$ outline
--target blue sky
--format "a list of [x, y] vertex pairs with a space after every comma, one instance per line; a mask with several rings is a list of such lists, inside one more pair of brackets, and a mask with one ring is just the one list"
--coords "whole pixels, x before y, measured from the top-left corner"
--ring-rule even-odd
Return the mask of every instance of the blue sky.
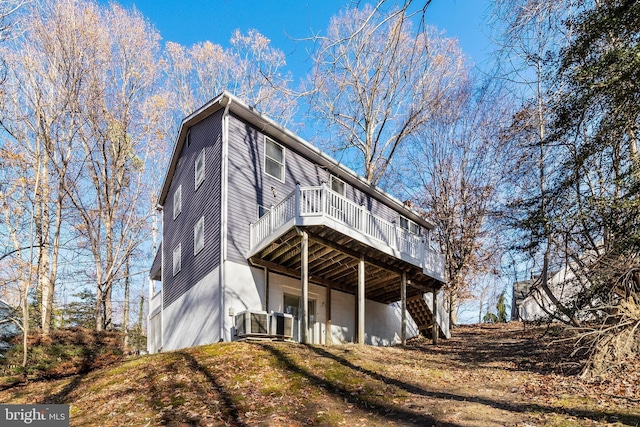
[[[226, 47], [233, 31], [239, 28], [244, 34], [250, 29], [255, 29], [272, 40], [272, 46], [283, 51], [287, 57], [288, 68], [293, 72], [295, 80], [299, 80], [310, 67], [307, 52], [310, 46], [302, 40], [314, 33], [324, 33], [331, 17], [341, 9], [351, 4], [350, 0], [281, 1], [271, 0], [200, 0], [178, 1], [138, 0], [120, 0], [119, 3], [126, 7], [135, 6], [159, 31], [164, 41], [172, 41], [189, 46], [197, 42], [208, 40]], [[426, 21], [442, 30], [450, 37], [458, 38], [464, 52], [477, 65], [486, 60], [488, 41], [483, 31], [483, 18], [489, 6], [489, 0], [434, 0], [427, 10]]]

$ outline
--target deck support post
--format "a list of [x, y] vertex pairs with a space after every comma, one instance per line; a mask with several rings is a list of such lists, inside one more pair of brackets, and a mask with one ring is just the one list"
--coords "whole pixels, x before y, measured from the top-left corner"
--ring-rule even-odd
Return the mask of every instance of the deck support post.
[[401, 275], [401, 343], [403, 346], [406, 345], [406, 335], [407, 313], [407, 301], [406, 294], [407, 280], [407, 276], [404, 270]]
[[365, 344], [365, 265], [364, 256], [361, 255], [358, 268], [358, 279], [357, 302], [358, 311], [357, 340], [358, 344]]
[[438, 335], [437, 312], [437, 291], [435, 287], [433, 288], [432, 311], [432, 337], [433, 345], [437, 345], [438, 343]]
[[332, 338], [331, 327], [332, 323], [331, 312], [331, 305], [332, 287], [327, 285], [326, 290], [326, 299], [325, 308], [326, 312], [325, 314], [326, 318], [325, 341], [325, 345], [332, 345]]
[[309, 242], [307, 230], [302, 230], [301, 247], [301, 291], [302, 297], [300, 317], [301, 343], [306, 344], [308, 343], [308, 303], [309, 285], [308, 262], [308, 250]]

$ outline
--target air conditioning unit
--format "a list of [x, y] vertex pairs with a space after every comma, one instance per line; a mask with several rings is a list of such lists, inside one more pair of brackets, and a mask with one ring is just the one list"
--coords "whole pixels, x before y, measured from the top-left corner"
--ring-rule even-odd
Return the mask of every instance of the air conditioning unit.
[[247, 310], [235, 315], [236, 333], [239, 338], [255, 336], [264, 336], [269, 335], [269, 313], [262, 311], [255, 311]]
[[272, 312], [270, 315], [270, 335], [285, 339], [291, 339], [293, 334], [293, 317], [291, 314]]

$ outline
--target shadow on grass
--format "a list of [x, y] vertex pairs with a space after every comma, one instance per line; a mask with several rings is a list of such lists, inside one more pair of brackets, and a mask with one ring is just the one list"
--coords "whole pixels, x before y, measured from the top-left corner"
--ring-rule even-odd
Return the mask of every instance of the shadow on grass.
[[[83, 361], [78, 372], [74, 377], [72, 381], [67, 384], [63, 389], [56, 393], [49, 395], [42, 399], [42, 404], [60, 404], [67, 403], [66, 400], [70, 393], [74, 391], [81, 383], [84, 378], [91, 372], [96, 356], [95, 352], [89, 351], [83, 355]], [[60, 379], [49, 375], [48, 380], [55, 379]], [[59, 378], [67, 377], [70, 375], [64, 375]]]
[[561, 415], [565, 415], [599, 421], [606, 419], [614, 419], [623, 424], [631, 426], [636, 426], [640, 425], [640, 416], [629, 415], [612, 412], [583, 410], [577, 409], [564, 409], [546, 405], [534, 404], [519, 404], [473, 396], [467, 396], [443, 392], [428, 391], [418, 386], [393, 378], [388, 377], [362, 367], [358, 366], [343, 358], [321, 348], [309, 345], [308, 348], [320, 356], [329, 358], [350, 369], [364, 374], [374, 379], [382, 382], [388, 385], [392, 385], [409, 393], [421, 396], [452, 401], [467, 402], [474, 402], [494, 408], [511, 412], [522, 413], [532, 413], [541, 412], [550, 414], [553, 413]]
[[532, 327], [514, 328], [495, 332], [496, 327], [488, 326], [460, 327], [455, 329], [455, 334], [451, 340], [442, 342], [440, 346], [435, 347], [428, 344], [424, 341], [415, 341], [408, 347], [424, 352], [442, 355], [451, 359], [453, 363], [459, 362], [463, 365], [481, 366], [488, 369], [492, 369], [496, 362], [504, 364], [510, 368], [502, 367], [497, 369], [532, 372], [545, 375], [551, 373], [564, 376], [573, 376], [579, 373], [584, 362], [584, 355], [580, 353], [573, 354], [575, 349], [570, 339], [552, 338], [562, 332], [557, 328], [540, 328]]
[[246, 425], [242, 421], [237, 407], [230, 395], [206, 366], [202, 365], [193, 355], [186, 352], [179, 352], [185, 360], [187, 366], [192, 370], [200, 373], [205, 376], [209, 384], [219, 395], [224, 405], [223, 409], [223, 413], [225, 416], [225, 425], [228, 425], [241, 427]]
[[[382, 418], [391, 421], [402, 421], [421, 426], [460, 427], [460, 425], [448, 422], [440, 421], [431, 416], [409, 411], [403, 408], [386, 403], [379, 399], [370, 398], [366, 396], [359, 396], [349, 391], [342, 385], [327, 379], [323, 378], [306, 368], [298, 364], [287, 354], [273, 345], [268, 343], [256, 343], [256, 344], [274, 355], [280, 364], [289, 371], [302, 375], [313, 385], [321, 388], [326, 391], [364, 411], [376, 414]], [[312, 350], [322, 355], [325, 351], [308, 346]], [[365, 372], [346, 361], [345, 362], [351, 366], [345, 365], [361, 372]], [[333, 356], [329, 352], [327, 357]]]
[[[236, 427], [244, 427], [237, 408], [230, 396], [212, 373], [206, 367], [199, 363], [194, 356], [185, 351], [176, 351], [170, 363], [164, 365], [160, 371], [154, 364], [149, 367], [147, 388], [148, 404], [157, 414], [156, 420], [159, 424], [172, 427], [196, 427], [213, 421], [213, 425], [222, 425]], [[176, 381], [164, 382], [158, 382], [158, 378], [166, 378], [167, 374], [171, 377], [178, 372], [183, 372], [185, 366], [194, 374], [202, 374], [207, 380], [204, 386], [196, 382], [190, 385], [197, 389], [192, 391], [201, 396], [209, 413], [205, 414], [201, 411], [190, 411], [182, 406], [186, 401], [182, 401], [178, 391], [180, 386]], [[215, 396], [209, 399], [205, 396], [212, 396], [212, 391]]]

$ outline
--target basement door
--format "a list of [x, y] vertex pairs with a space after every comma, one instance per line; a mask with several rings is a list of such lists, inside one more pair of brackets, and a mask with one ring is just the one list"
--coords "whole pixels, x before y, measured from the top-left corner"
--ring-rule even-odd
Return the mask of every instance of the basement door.
[[[299, 343], [301, 339], [300, 328], [300, 317], [302, 297], [288, 294], [284, 294], [284, 300], [283, 302], [284, 312], [293, 316], [293, 340]], [[315, 312], [316, 300], [308, 300], [308, 307], [309, 318], [308, 327], [308, 334], [307, 334], [310, 344], [315, 344], [314, 328], [315, 320]]]

